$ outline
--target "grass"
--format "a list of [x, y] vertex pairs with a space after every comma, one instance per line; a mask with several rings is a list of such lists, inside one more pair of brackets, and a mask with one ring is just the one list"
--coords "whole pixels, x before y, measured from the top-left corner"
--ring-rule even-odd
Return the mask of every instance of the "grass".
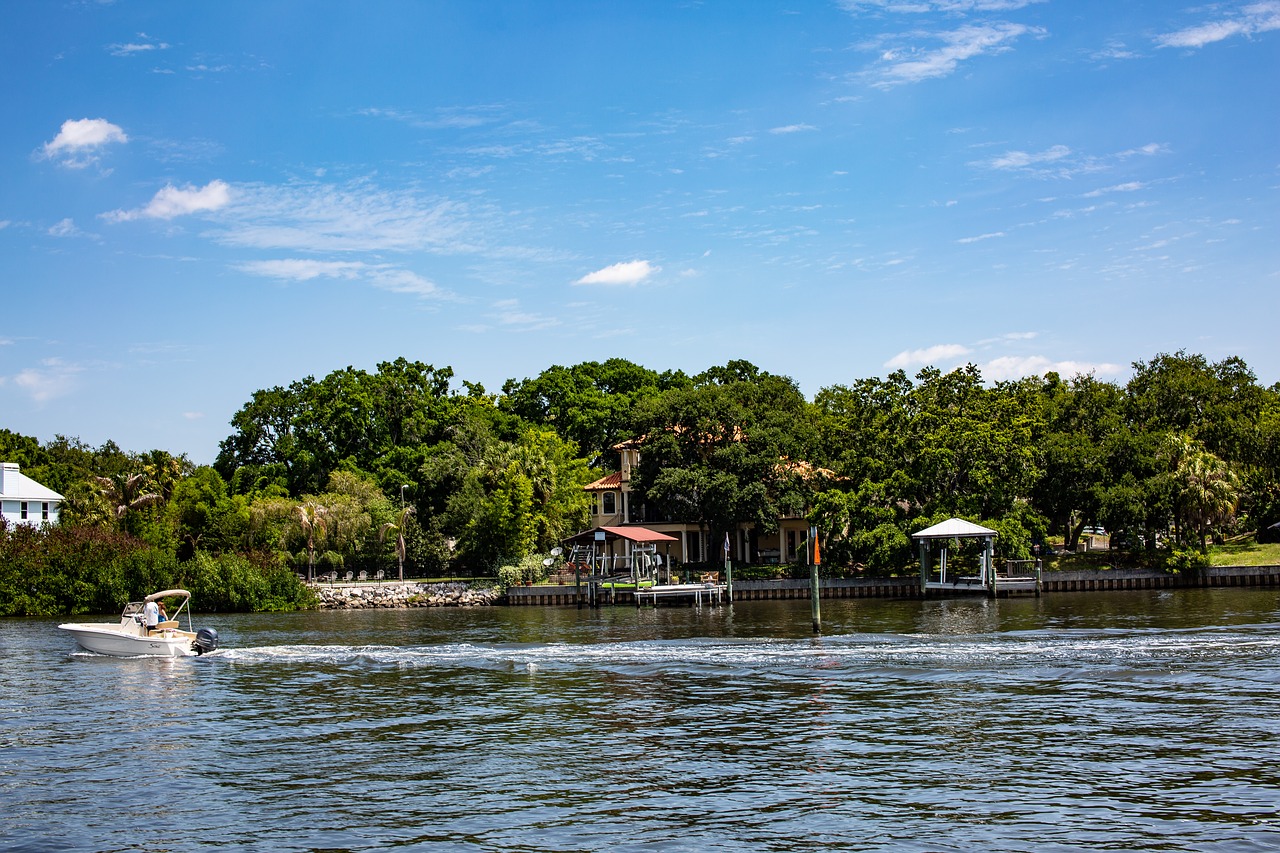
[[1210, 565], [1221, 566], [1245, 566], [1280, 565], [1280, 543], [1257, 544], [1252, 534], [1247, 534], [1228, 539], [1223, 545], [1210, 547]]

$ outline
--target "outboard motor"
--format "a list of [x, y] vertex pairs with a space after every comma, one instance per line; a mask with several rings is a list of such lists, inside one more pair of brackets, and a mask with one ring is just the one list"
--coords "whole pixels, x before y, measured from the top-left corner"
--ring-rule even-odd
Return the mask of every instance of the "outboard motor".
[[205, 627], [198, 630], [195, 638], [193, 642], [193, 647], [198, 655], [214, 651], [218, 646], [218, 635], [215, 629], [209, 627]]

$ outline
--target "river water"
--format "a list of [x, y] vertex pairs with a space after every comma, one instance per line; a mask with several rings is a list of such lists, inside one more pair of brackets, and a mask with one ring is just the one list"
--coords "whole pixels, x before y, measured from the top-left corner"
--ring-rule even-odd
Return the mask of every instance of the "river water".
[[813, 636], [807, 602], [754, 602], [694, 608], [483, 608], [198, 617], [219, 630], [223, 647], [211, 656], [181, 659], [113, 659], [80, 652], [53, 620], [0, 620], [0, 850], [537, 851], [1280, 851], [1280, 590], [1182, 590], [1047, 595], [1040, 599], [934, 601], [824, 600], [824, 634]]

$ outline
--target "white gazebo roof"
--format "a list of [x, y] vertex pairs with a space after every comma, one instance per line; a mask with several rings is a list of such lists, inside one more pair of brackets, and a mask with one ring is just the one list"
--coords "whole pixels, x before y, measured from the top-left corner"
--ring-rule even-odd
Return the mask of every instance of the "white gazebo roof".
[[920, 531], [912, 535], [912, 539], [945, 539], [961, 537], [994, 537], [998, 535], [997, 531], [957, 518], [951, 518]]

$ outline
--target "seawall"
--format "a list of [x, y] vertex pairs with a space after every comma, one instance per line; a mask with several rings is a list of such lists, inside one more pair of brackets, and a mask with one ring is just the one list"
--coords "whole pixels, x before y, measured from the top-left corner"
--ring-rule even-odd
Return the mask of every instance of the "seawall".
[[[1046, 593], [1060, 592], [1225, 587], [1280, 587], [1280, 564], [1271, 566], [1211, 567], [1198, 573], [1174, 573], [1143, 569], [1118, 569], [1048, 572], [1042, 575], [1042, 590]], [[918, 575], [900, 577], [841, 579], [830, 578], [820, 579], [820, 598], [922, 598]], [[733, 596], [734, 601], [808, 599], [810, 594], [809, 580], [788, 579], [765, 581], [734, 581]], [[576, 605], [580, 599], [572, 585], [542, 585], [510, 588], [503, 603], [518, 606]], [[601, 604], [635, 604], [632, 592], [620, 590], [612, 598], [607, 590], [601, 593]], [[581, 594], [582, 603], [586, 603], [585, 586]]]

